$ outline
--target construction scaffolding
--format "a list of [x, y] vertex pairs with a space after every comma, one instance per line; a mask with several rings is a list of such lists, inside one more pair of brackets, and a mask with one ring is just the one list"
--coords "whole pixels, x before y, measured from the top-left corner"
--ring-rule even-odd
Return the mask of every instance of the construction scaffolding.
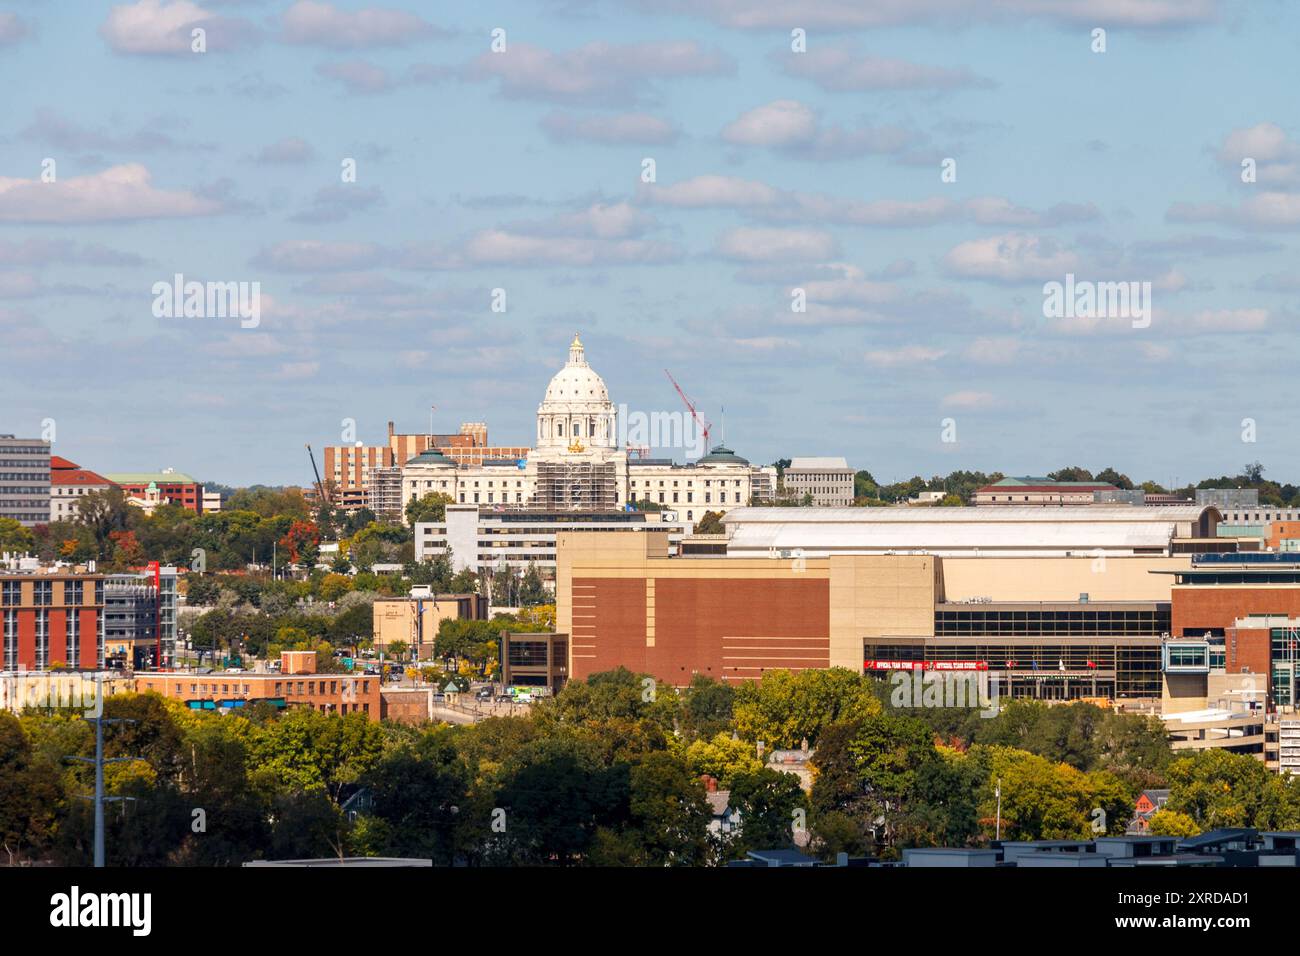
[[538, 466], [535, 490], [526, 507], [530, 511], [613, 511], [618, 509], [618, 471], [615, 463], [574, 462], [570, 463], [540, 462]]
[[366, 493], [366, 505], [380, 518], [390, 520], [401, 520], [403, 508], [401, 485], [401, 466], [373, 468], [370, 474], [369, 488]]

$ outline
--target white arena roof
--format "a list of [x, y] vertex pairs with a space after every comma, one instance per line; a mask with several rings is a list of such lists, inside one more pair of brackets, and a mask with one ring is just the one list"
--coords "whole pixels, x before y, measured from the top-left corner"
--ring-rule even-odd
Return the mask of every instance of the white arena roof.
[[729, 510], [722, 520], [728, 532], [728, 555], [757, 556], [785, 551], [800, 551], [807, 556], [841, 553], [923, 552], [966, 556], [978, 552], [1007, 555], [1036, 555], [1102, 551], [1114, 554], [1167, 552], [1173, 538], [1212, 537], [1220, 512], [1209, 506], [1091, 506], [1067, 507], [996, 507], [784, 508], [746, 507]]

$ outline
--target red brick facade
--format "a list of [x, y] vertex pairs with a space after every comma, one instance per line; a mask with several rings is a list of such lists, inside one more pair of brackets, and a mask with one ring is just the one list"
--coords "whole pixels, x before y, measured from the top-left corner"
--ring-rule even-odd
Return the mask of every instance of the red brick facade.
[[1267, 615], [1293, 619], [1300, 616], [1300, 587], [1278, 586], [1176, 586], [1172, 589], [1171, 628], [1174, 637], [1202, 637], [1208, 632], [1224, 635], [1225, 669], [1229, 674], [1252, 673], [1267, 675], [1271, 673], [1271, 630], [1267, 627], [1251, 628], [1234, 626], [1238, 620], [1252, 616]]
[[677, 686], [688, 684], [695, 673], [731, 681], [759, 678], [765, 670], [829, 667], [829, 582], [824, 579], [790, 580], [750, 580], [730, 578], [662, 578], [655, 579], [627, 578], [575, 578], [573, 582], [572, 660], [574, 680], [621, 665]]

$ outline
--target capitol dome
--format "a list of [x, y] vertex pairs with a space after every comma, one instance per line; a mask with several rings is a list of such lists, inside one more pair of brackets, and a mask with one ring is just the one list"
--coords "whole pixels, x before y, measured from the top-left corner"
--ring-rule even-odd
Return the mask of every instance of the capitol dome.
[[603, 379], [586, 363], [584, 346], [576, 333], [569, 349], [568, 362], [552, 377], [538, 411], [538, 448], [560, 448], [575, 452], [593, 448], [613, 448], [616, 444], [616, 414]]

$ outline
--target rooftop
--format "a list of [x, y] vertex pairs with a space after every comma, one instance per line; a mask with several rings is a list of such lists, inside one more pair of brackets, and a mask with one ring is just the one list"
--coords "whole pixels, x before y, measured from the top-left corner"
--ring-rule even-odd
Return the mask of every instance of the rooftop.
[[151, 482], [159, 484], [197, 484], [197, 480], [187, 474], [175, 471], [161, 471], [157, 472], [123, 473], [109, 473], [105, 475], [108, 480], [117, 484], [142, 484], [146, 485]]
[[848, 470], [849, 466], [844, 457], [825, 456], [827, 457], [796, 457], [791, 459], [791, 463], [786, 470], [803, 470], [820, 469], [824, 470], [835, 469]]
[[909, 551], [940, 553], [986, 551], [1005, 554], [1105, 550], [1113, 552], [1165, 553], [1173, 539], [1197, 535], [1200, 522], [1218, 520], [1217, 509], [1194, 506], [1155, 506], [1141, 509], [1128, 506], [1091, 505], [1045, 509], [1033, 507], [869, 508], [832, 508], [746, 507], [729, 510], [722, 519], [728, 534], [728, 553], [735, 554], [803, 549], [811, 553]]

